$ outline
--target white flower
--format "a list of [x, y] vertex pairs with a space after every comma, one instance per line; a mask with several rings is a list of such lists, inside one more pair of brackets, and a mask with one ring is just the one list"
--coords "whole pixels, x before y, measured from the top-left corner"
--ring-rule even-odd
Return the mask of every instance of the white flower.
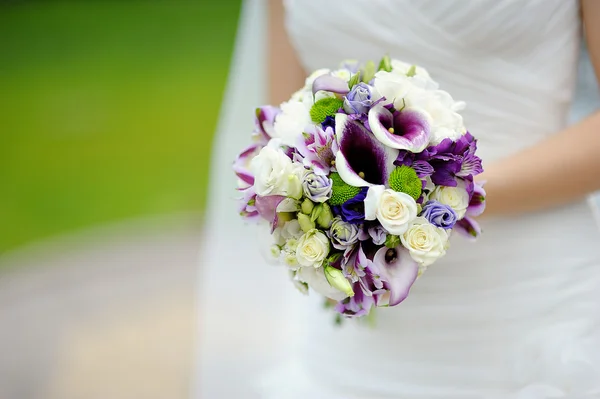
[[438, 186], [429, 194], [429, 200], [435, 200], [441, 203], [449, 206], [456, 212], [458, 219], [463, 219], [469, 204], [469, 196], [465, 188], [464, 182], [459, 182], [457, 187]]
[[380, 103], [383, 105], [393, 103], [395, 108], [400, 109], [403, 107], [403, 99], [409, 92], [413, 86], [408, 77], [392, 72], [380, 71], [375, 74], [373, 85], [375, 88], [376, 98], [371, 98], [375, 101], [383, 96], [386, 99]]
[[[289, 146], [294, 146], [305, 129], [307, 125], [311, 124], [310, 109], [312, 106], [312, 100], [308, 101], [308, 98], [312, 98], [312, 94], [302, 92], [302, 101], [292, 100], [285, 102], [281, 104], [281, 111], [276, 117], [274, 123], [273, 132], [275, 137], [280, 138], [282, 143]], [[303, 101], [306, 97], [307, 101]]]
[[311, 266], [316, 268], [320, 266], [329, 253], [330, 245], [328, 237], [322, 232], [316, 229], [312, 229], [307, 232], [299, 239], [296, 250], [296, 257], [301, 266]]
[[285, 265], [291, 270], [296, 270], [300, 268], [300, 264], [298, 262], [296, 255], [296, 253], [287, 249], [283, 249], [280, 254], [280, 258], [282, 262]]
[[430, 223], [423, 217], [416, 217], [409, 227], [400, 237], [402, 245], [409, 250], [411, 257], [418, 262], [424, 267], [428, 266], [440, 258], [445, 255], [449, 237], [447, 231], [441, 228], [436, 227]]
[[285, 224], [281, 229], [281, 233], [282, 237], [286, 240], [295, 239], [299, 239], [303, 234], [302, 229], [301, 231], [300, 225], [297, 219], [293, 219], [285, 223]]
[[397, 60], [393, 59], [395, 60], [391, 60], [392, 72], [406, 76], [409, 71], [414, 67], [414, 75], [408, 79], [415, 85], [415, 86], [430, 90], [436, 90], [439, 86], [430, 76], [427, 70], [424, 68]]
[[373, 220], [377, 219], [381, 224], [390, 234], [399, 235], [405, 232], [412, 220], [416, 218], [417, 214], [417, 205], [414, 199], [410, 195], [385, 188], [384, 186], [371, 186], [368, 191], [364, 203], [366, 220]]
[[348, 69], [342, 68], [343, 69], [339, 69], [332, 72], [331, 73], [332, 76], [342, 79], [347, 82], [350, 80], [352, 74], [351, 73]]
[[307, 283], [301, 281], [296, 277], [297, 273], [294, 271], [290, 270], [289, 272], [289, 276], [291, 280], [294, 285], [302, 294], [307, 295], [308, 293], [308, 287]]
[[297, 163], [293, 163], [289, 157], [279, 148], [268, 145], [262, 149], [258, 155], [251, 162], [251, 170], [255, 178], [254, 187], [257, 195], [263, 196], [274, 195], [282, 195], [298, 199], [302, 196], [302, 176], [304, 169], [302, 165]]
[[328, 281], [324, 273], [324, 268], [322, 267], [317, 268], [307, 267], [303, 267], [298, 270], [296, 275], [299, 280], [307, 283], [312, 290], [328, 298], [338, 301], [345, 299], [348, 295], [332, 286]]

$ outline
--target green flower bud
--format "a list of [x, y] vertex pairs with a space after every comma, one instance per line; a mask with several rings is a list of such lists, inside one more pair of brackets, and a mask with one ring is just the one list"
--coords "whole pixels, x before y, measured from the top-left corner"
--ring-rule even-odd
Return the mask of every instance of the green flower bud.
[[295, 219], [296, 217], [296, 213], [294, 212], [278, 212], [277, 214], [280, 221], [287, 222]]
[[307, 232], [315, 228], [315, 224], [308, 215], [302, 214], [304, 213], [300, 213], [296, 216], [298, 217], [298, 221], [303, 232]]
[[334, 288], [344, 293], [350, 297], [354, 297], [354, 294], [351, 283], [348, 280], [343, 274], [341, 270], [334, 268], [330, 266], [324, 266], [324, 272], [325, 276], [329, 284]]
[[319, 205], [320, 211], [317, 217], [316, 221], [318, 226], [324, 229], [329, 229], [331, 225], [333, 222], [334, 216], [332, 212], [330, 206], [325, 203]]
[[379, 64], [378, 70], [381, 71], [391, 72], [392, 71], [392, 67], [390, 57], [387, 55], [385, 55], [381, 60]]
[[327, 116], [335, 116], [338, 110], [343, 107], [343, 101], [335, 97], [328, 97], [319, 100], [313, 104], [310, 110], [310, 115], [313, 122], [317, 123], [321, 123], [325, 120]]
[[407, 77], [412, 77], [416, 75], [416, 66], [414, 65], [412, 65], [409, 69], [406, 74]]
[[385, 246], [389, 248], [395, 248], [400, 245], [400, 237], [396, 235], [388, 234], [386, 237]]
[[301, 205], [301, 209], [302, 213], [307, 214], [305, 215], [310, 215], [313, 210], [314, 206], [314, 203], [309, 199], [305, 199], [302, 203]]
[[351, 76], [350, 81], [349, 79], [348, 85], [350, 90], [361, 81], [361, 75], [360, 70], [359, 72]]

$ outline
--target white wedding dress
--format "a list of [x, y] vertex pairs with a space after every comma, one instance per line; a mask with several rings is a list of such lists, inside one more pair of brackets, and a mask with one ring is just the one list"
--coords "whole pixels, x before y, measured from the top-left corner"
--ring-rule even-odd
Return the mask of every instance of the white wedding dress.
[[[243, 227], [235, 218], [235, 204], [222, 205], [224, 198], [232, 198], [233, 178], [220, 179], [235, 154], [247, 141], [247, 131], [226, 133], [231, 126], [223, 121], [216, 162], [218, 182], [213, 184], [202, 258], [200, 377], [196, 392], [204, 398], [230, 398], [302, 399], [477, 399], [600, 398], [600, 231], [592, 202], [585, 199], [550, 211], [483, 221], [483, 237], [474, 244], [455, 236], [447, 256], [430, 268], [414, 286], [408, 299], [396, 308], [378, 309], [375, 328], [349, 321], [337, 328], [317, 296], [301, 297], [288, 282], [284, 270], [268, 266], [260, 258], [252, 226]], [[419, 0], [287, 0], [286, 24], [292, 41], [306, 70], [336, 66], [341, 59], [377, 60], [384, 54], [426, 67], [434, 79], [456, 99], [468, 103], [463, 115], [467, 127], [479, 140], [480, 154], [486, 165], [535, 144], [567, 126], [575, 92], [581, 36], [579, 5], [575, 0]], [[254, 97], [240, 97], [230, 88], [226, 101], [252, 110]], [[261, 18], [258, 3], [246, 4], [246, 17]], [[264, 77], [253, 79], [245, 92], [260, 91]], [[240, 82], [249, 72], [234, 64], [234, 74]], [[594, 80], [581, 81], [582, 89], [596, 89]], [[588, 111], [589, 103], [577, 103], [580, 113]], [[264, 49], [245, 57], [261, 59]], [[243, 58], [239, 42], [236, 62]], [[547, 154], [563, 162], [559, 154]]]

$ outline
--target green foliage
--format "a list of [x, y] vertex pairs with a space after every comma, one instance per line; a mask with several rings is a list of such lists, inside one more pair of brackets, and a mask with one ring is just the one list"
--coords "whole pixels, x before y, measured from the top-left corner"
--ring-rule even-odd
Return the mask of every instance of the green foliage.
[[373, 61], [368, 61], [370, 62], [367, 62], [363, 70], [362, 77], [362, 81], [366, 83], [369, 83], [373, 78], [376, 72], [375, 63], [374, 65]]
[[338, 110], [343, 107], [343, 101], [335, 97], [327, 97], [315, 102], [311, 108], [310, 113], [311, 118], [313, 122], [317, 123], [321, 123], [325, 120], [327, 116], [335, 116]]
[[399, 244], [400, 246], [400, 237], [396, 235], [388, 234], [386, 237], [385, 246], [389, 248], [396, 248]]
[[417, 175], [414, 169], [404, 165], [395, 168], [390, 175], [389, 180], [389, 184], [390, 188], [398, 192], [402, 192], [408, 194], [416, 200], [420, 197], [422, 190], [422, 182]]
[[379, 64], [378, 70], [381, 71], [391, 72], [392, 70], [391, 61], [389, 56], [387, 55], [385, 55], [381, 60]]
[[332, 173], [330, 177], [333, 183], [332, 186], [332, 195], [328, 202], [330, 205], [335, 206], [341, 205], [347, 201], [353, 198], [360, 192], [360, 188], [351, 186], [344, 182], [341, 178], [338, 173]]

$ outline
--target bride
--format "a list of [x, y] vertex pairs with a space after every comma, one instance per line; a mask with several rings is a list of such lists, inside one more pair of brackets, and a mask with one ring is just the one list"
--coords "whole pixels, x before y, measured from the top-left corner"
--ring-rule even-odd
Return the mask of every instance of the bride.
[[[323, 67], [335, 67], [342, 59], [375, 60], [383, 54], [425, 67], [444, 90], [468, 104], [462, 115], [470, 131], [479, 139], [479, 153], [484, 162], [487, 197], [486, 215], [481, 222], [484, 232], [476, 244], [454, 239], [451, 250], [414, 285], [408, 299], [396, 308], [378, 309], [374, 329], [351, 320], [338, 327], [316, 297], [303, 298], [287, 283], [284, 270], [268, 268], [258, 254], [257, 242], [250, 240], [254, 230], [233, 219], [235, 206], [216, 205], [231, 197], [233, 183], [220, 177], [248, 132], [221, 136], [213, 168], [219, 169], [218, 182], [213, 184], [202, 258], [200, 377], [198, 386], [203, 398], [338, 399], [600, 398], [600, 232], [588, 194], [600, 188], [600, 112], [567, 127], [568, 114], [573, 102], [582, 26], [593, 63], [600, 74], [600, 2], [593, 0], [483, 0], [476, 1], [342, 0], [287, 0], [269, 1], [269, 52], [245, 55], [256, 60], [268, 58], [270, 104], [281, 103], [302, 85], [308, 71]], [[248, 102], [265, 82], [239, 67], [233, 70], [253, 81], [241, 100], [230, 91], [224, 103], [237, 111], [255, 105]], [[259, 379], [266, 368], [276, 369], [268, 379]], [[251, 10], [253, 18], [261, 18], [259, 6]], [[260, 394], [250, 388], [260, 380]]]

